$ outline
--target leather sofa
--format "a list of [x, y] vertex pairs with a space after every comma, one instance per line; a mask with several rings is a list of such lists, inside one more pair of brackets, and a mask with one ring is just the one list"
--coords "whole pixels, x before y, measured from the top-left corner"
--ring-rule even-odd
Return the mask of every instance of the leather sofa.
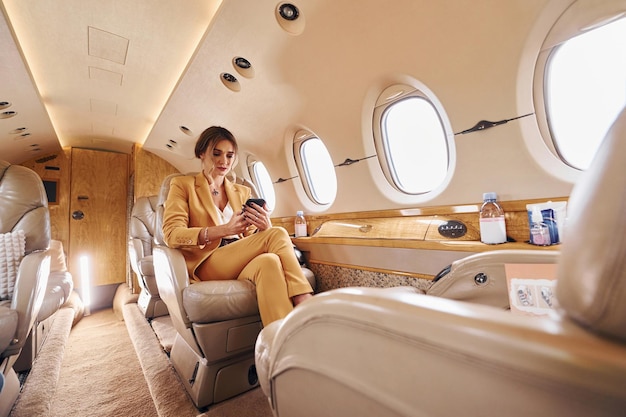
[[[276, 416], [411, 416], [420, 415], [455, 416], [466, 415], [495, 416], [623, 416], [626, 409], [626, 245], [626, 178], [623, 167], [626, 156], [626, 113], [625, 109], [611, 128], [592, 164], [575, 185], [569, 201], [567, 231], [556, 261], [556, 309], [545, 315], [518, 315], [497, 305], [487, 305], [410, 292], [400, 289], [350, 288], [328, 291], [304, 303], [283, 320], [275, 322], [261, 331], [255, 347], [256, 364], [261, 386]], [[505, 262], [523, 262], [524, 254], [518, 260], [509, 252]], [[481, 262], [479, 255], [470, 262]]]

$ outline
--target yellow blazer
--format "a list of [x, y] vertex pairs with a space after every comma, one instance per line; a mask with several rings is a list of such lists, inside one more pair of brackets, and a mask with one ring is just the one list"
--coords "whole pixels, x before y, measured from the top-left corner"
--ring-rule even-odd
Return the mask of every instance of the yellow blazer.
[[[169, 193], [164, 206], [163, 231], [164, 240], [168, 247], [180, 249], [184, 256], [191, 279], [201, 280], [195, 274], [196, 268], [219, 247], [221, 240], [212, 241], [206, 246], [199, 245], [198, 236], [203, 227], [220, 225], [218, 210], [213, 202], [208, 181], [201, 172], [195, 176], [181, 176], [175, 177], [171, 180]], [[239, 212], [244, 204], [251, 194], [250, 188], [225, 179], [225, 188], [229, 203], [235, 213]], [[257, 229], [251, 225], [240, 237], [242, 238], [253, 233]]]

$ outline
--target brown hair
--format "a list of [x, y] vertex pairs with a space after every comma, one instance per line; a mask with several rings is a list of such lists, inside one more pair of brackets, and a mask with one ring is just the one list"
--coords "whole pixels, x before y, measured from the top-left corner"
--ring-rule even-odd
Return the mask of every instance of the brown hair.
[[208, 151], [212, 155], [213, 151], [218, 143], [222, 140], [227, 140], [232, 144], [235, 151], [235, 160], [232, 165], [233, 168], [237, 164], [238, 158], [238, 144], [233, 134], [228, 130], [222, 127], [216, 126], [211, 126], [202, 132], [197, 141], [195, 147], [195, 156], [200, 159], [200, 155]]

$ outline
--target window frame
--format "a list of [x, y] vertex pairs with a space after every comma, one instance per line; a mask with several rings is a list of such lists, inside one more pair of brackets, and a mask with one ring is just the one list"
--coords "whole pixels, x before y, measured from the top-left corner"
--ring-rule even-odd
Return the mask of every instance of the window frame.
[[[338, 184], [337, 183], [337, 179], [331, 155], [323, 140], [317, 134], [305, 129], [301, 129], [294, 135], [293, 148], [294, 158], [299, 175], [300, 181], [307, 196], [314, 204], [321, 206], [329, 206], [336, 200]], [[318, 194], [314, 189], [307, 167], [306, 159], [303, 153], [304, 145], [311, 140], [319, 140], [326, 150], [331, 161], [332, 170], [332, 174], [334, 178], [335, 188], [334, 194], [329, 202], [321, 201]]]
[[[567, 181], [574, 182], [585, 168], [578, 167], [571, 163], [563, 156], [552, 130], [548, 105], [549, 99], [548, 73], [553, 56], [564, 43], [585, 33], [622, 19], [626, 18], [624, 11], [614, 8], [609, 4], [590, 8], [582, 3], [579, 8], [571, 8], [566, 10], [545, 33], [545, 38], [536, 59], [533, 80], [533, 98], [535, 110], [535, 116], [541, 142], [545, 144], [547, 150], [544, 156], [542, 152], [532, 153], [540, 165], [548, 164], [553, 168], [551, 172], [555, 175], [561, 177]], [[560, 164], [559, 169], [554, 168], [553, 163], [556, 159]], [[529, 148], [537, 145], [527, 141]]]
[[[447, 183], [452, 170], [453, 158], [453, 153], [451, 139], [454, 135], [438, 102], [427, 93], [418, 88], [404, 84], [395, 84], [384, 89], [377, 99], [372, 116], [372, 128], [375, 147], [380, 167], [387, 182], [396, 190], [404, 195], [411, 196], [421, 196], [430, 194]], [[445, 172], [438, 184], [428, 190], [418, 191], [413, 191], [405, 189], [397, 175], [395, 168], [392, 168], [394, 164], [386, 144], [388, 140], [384, 132], [383, 125], [388, 113], [393, 106], [403, 101], [416, 98], [429, 104], [436, 115], [442, 131], [446, 155], [446, 161]]]

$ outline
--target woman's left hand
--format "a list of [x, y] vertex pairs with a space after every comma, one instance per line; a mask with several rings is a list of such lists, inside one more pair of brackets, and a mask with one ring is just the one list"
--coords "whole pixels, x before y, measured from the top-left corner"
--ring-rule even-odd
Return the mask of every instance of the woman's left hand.
[[266, 230], [272, 227], [271, 221], [269, 216], [269, 212], [266, 210], [265, 206], [262, 207], [253, 202], [250, 206], [244, 206], [244, 217], [246, 218], [250, 225], [254, 225], [258, 229], [262, 231]]

